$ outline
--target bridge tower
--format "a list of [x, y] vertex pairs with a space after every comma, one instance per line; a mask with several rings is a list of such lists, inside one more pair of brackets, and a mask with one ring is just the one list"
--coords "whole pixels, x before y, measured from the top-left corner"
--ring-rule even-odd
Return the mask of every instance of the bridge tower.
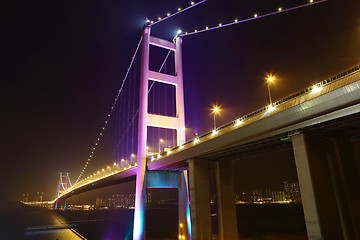
[[[71, 187], [70, 176], [69, 178], [69, 173], [64, 174], [61, 172], [60, 172], [58, 188], [56, 195], [55, 209], [58, 209], [60, 203], [58, 199], [62, 194], [63, 193], [70, 187]], [[63, 205], [64, 211], [66, 208], [66, 200], [63, 200]]]
[[[190, 214], [188, 201], [187, 180], [187, 172], [155, 172], [146, 170], [146, 162], [147, 128], [152, 127], [171, 129], [175, 129], [177, 133], [177, 145], [185, 143], [185, 121], [184, 104], [183, 83], [182, 60], [181, 49], [182, 41], [181, 37], [177, 37], [175, 43], [154, 37], [150, 35], [150, 25], [146, 24], [143, 29], [142, 38], [141, 70], [140, 79], [140, 91], [139, 112], [138, 135], [137, 164], [135, 208], [133, 240], [145, 239], [145, 197], [147, 188], [178, 188], [179, 192], [179, 234], [183, 235], [186, 239], [190, 239]], [[174, 85], [176, 89], [176, 116], [172, 117], [152, 114], [148, 113], [148, 86], [149, 80]], [[175, 55], [175, 76], [152, 71], [149, 68], [150, 45], [152, 45], [173, 51]]]

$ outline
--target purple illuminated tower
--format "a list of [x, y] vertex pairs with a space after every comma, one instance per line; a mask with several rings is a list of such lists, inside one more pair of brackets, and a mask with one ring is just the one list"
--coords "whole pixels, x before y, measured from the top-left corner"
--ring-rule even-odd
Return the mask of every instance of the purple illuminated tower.
[[[185, 122], [184, 105], [183, 82], [182, 63], [181, 48], [182, 40], [179, 36], [174, 43], [165, 40], [150, 36], [150, 25], [145, 25], [142, 35], [142, 47], [141, 64], [140, 87], [139, 119], [138, 136], [137, 167], [135, 208], [133, 240], [145, 239], [145, 206], [146, 182], [152, 180], [147, 176], [146, 169], [146, 160], [147, 130], [148, 126], [169, 129], [175, 129], [177, 133], [177, 145], [185, 143]], [[174, 85], [176, 89], [176, 116], [173, 117], [157, 115], [148, 113], [148, 84], [149, 80]], [[174, 51], [175, 55], [175, 76], [156, 72], [149, 70], [149, 53], [150, 45]], [[187, 191], [179, 190], [179, 224], [183, 229], [187, 229], [185, 236], [189, 240], [190, 219], [189, 215]], [[181, 173], [182, 178], [181, 182], [187, 183], [186, 178], [186, 173]]]

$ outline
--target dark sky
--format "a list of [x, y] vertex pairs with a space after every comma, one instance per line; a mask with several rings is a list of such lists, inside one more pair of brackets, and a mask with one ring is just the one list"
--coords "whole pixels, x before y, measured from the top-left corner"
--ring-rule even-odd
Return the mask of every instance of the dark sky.
[[[188, 6], [190, 2], [177, 0], [127, 1], [39, 1], [16, 0], [9, 3], [2, 36], [4, 41], [2, 54], [5, 64], [2, 72], [1, 163], [1, 189], [6, 196], [18, 199], [24, 193], [45, 192], [45, 197], [50, 199], [54, 197], [60, 171], [69, 172], [75, 179], [80, 171], [118, 90], [138, 41], [145, 18], [154, 19], [178, 8]], [[209, 109], [213, 103], [222, 104], [222, 115], [218, 119], [218, 124], [224, 124], [240, 116], [267, 105], [268, 97], [264, 77], [269, 71], [277, 75], [276, 81], [272, 88], [273, 99], [277, 100], [360, 63], [360, 0], [330, 0], [325, 3], [209, 32], [184, 37], [183, 48], [186, 124], [190, 131], [206, 132], [210, 130], [213, 124]], [[204, 4], [153, 27], [152, 35], [171, 40], [179, 28], [189, 31], [232, 21], [236, 18], [243, 19], [250, 17], [255, 13], [261, 14], [273, 11], [279, 7], [286, 8], [307, 3], [301, 0], [249, 0], [245, 1], [233, 0], [218, 1], [210, 0]]]

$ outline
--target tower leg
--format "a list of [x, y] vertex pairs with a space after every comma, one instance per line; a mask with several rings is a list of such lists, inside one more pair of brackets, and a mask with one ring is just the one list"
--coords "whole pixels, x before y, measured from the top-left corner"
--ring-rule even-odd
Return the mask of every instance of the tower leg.
[[141, 65], [140, 93], [139, 110], [139, 119], [138, 138], [137, 161], [136, 185], [134, 218], [133, 239], [136, 240], [142, 240], [146, 238], [145, 233], [145, 229], [146, 189], [146, 152], [147, 130], [147, 120], [148, 98], [148, 85], [149, 63], [149, 49], [150, 27], [146, 26], [143, 31]]
[[181, 235], [185, 237], [185, 239], [191, 239], [191, 225], [190, 212], [188, 194], [187, 173], [187, 171], [183, 171], [180, 175], [180, 179], [178, 191], [179, 213], [179, 236]]

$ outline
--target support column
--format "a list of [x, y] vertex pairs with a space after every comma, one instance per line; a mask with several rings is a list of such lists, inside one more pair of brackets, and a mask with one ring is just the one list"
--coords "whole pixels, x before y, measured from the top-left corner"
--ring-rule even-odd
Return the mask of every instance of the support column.
[[218, 240], [238, 239], [236, 209], [234, 189], [233, 180], [233, 170], [231, 161], [217, 161], [215, 164], [215, 170], [216, 192], [216, 197], [218, 217]]
[[204, 161], [188, 160], [189, 168], [189, 178], [190, 200], [191, 224], [191, 234], [193, 240], [208, 240], [212, 239], [211, 218], [210, 196], [209, 175], [208, 161]]
[[178, 201], [179, 207], [178, 211], [179, 227], [179, 234], [177, 235], [181, 236], [180, 235], [185, 237], [185, 239], [191, 239], [191, 225], [189, 200], [187, 178], [187, 171], [184, 171], [180, 173], [180, 175], [178, 193]]
[[138, 137], [137, 160], [136, 188], [135, 203], [134, 219], [133, 238], [135, 240], [141, 240], [145, 239], [145, 218], [146, 200], [145, 202], [146, 194], [146, 183], [145, 179], [146, 169], [146, 152], [147, 130], [147, 121], [148, 99], [148, 86], [149, 64], [149, 49], [150, 27], [145, 25], [143, 32], [142, 37], [141, 73], [140, 80], [140, 90], [139, 113]]
[[360, 239], [360, 158], [356, 156], [354, 147], [360, 147], [360, 142], [354, 139], [350, 139], [345, 137], [338, 137], [332, 139], [335, 151], [335, 160], [334, 167], [338, 176], [337, 180], [340, 187], [338, 197], [341, 204], [341, 222], [343, 227], [344, 237], [345, 240]]
[[336, 239], [343, 239], [342, 228], [340, 221], [334, 188], [334, 177], [330, 170], [329, 157], [332, 153], [333, 149], [333, 145], [329, 143], [329, 140], [317, 134], [316, 133], [299, 133], [292, 136], [293, 149], [302, 199], [307, 232], [309, 240]]

